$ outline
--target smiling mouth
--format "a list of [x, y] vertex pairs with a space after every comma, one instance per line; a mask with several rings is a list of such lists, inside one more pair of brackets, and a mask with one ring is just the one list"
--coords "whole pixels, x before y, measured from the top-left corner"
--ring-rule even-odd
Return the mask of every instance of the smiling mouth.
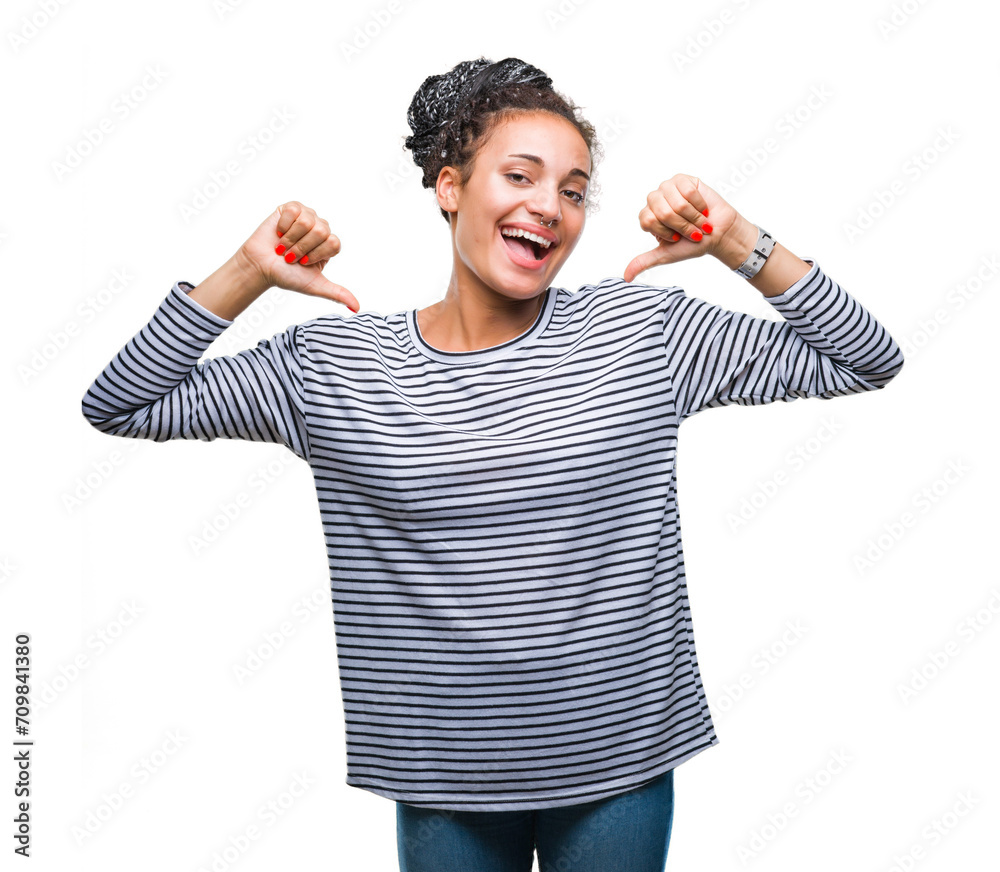
[[529, 235], [524, 231], [518, 228], [501, 228], [500, 232], [504, 243], [516, 261], [523, 263], [533, 261], [540, 264], [545, 261], [558, 244], [550, 241], [547, 246], [539, 241], [542, 237], [533, 238], [534, 234]]

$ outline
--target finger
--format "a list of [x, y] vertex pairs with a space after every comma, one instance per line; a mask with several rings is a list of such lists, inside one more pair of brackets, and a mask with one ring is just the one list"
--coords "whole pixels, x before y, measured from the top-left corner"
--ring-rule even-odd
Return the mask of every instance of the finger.
[[684, 174], [676, 174], [674, 178], [676, 189], [683, 195], [685, 199], [698, 213], [692, 220], [690, 215], [685, 215], [688, 219], [701, 225], [708, 216], [704, 214], [708, 209], [708, 204], [701, 190], [701, 180], [697, 177]]
[[640, 227], [665, 242], [675, 242], [681, 238], [679, 233], [670, 226], [658, 219], [647, 205], [639, 212], [639, 219]]
[[668, 187], [666, 192], [661, 188], [651, 193], [647, 199], [648, 206], [655, 220], [665, 227], [669, 227], [671, 232], [675, 231], [694, 241], [700, 240], [704, 234], [698, 222], [705, 223], [706, 218], [673, 187]]
[[276, 209], [277, 218], [276, 231], [279, 238], [283, 236], [287, 228], [289, 228], [297, 217], [303, 207], [298, 201], [289, 201], [289, 202], [278, 206]]
[[360, 305], [355, 296], [346, 288], [330, 281], [317, 269], [315, 278], [302, 289], [305, 294], [321, 297], [342, 303], [356, 313], [359, 309]]
[[[281, 254], [287, 263], [313, 264], [318, 263], [325, 264], [332, 257], [339, 253], [341, 249], [340, 239], [335, 234], [328, 232], [316, 232], [315, 236], [311, 233], [305, 237], [289, 251], [283, 253], [280, 247], [275, 249], [276, 253]], [[311, 244], [314, 238], [318, 244]]]
[[328, 224], [320, 218], [311, 229], [295, 243], [288, 247], [282, 255], [287, 263], [292, 263], [296, 261], [305, 262], [312, 262], [327, 255], [316, 250], [331, 236]]
[[283, 210], [281, 223], [283, 227], [285, 222], [289, 217], [289, 213], [294, 213], [294, 218], [286, 228], [279, 241], [285, 245], [286, 249], [290, 248], [310, 231], [315, 225], [317, 221], [317, 215], [315, 211], [292, 200], [292, 204], [287, 204]]
[[656, 248], [638, 255], [629, 263], [624, 272], [623, 276], [626, 282], [632, 282], [637, 275], [654, 266], [674, 261], [670, 254], [671, 250], [667, 243], [662, 243]]
[[306, 252], [308, 263], [316, 263], [325, 264], [332, 257], [338, 254], [341, 249], [341, 243], [339, 237], [332, 233], [328, 233], [326, 237], [316, 246], [311, 250]]

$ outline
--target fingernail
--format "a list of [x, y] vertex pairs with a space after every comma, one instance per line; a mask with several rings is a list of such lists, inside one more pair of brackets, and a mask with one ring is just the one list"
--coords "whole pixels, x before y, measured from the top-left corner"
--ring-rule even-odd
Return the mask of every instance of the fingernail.
[[712, 225], [708, 223], [703, 224], [701, 229], [706, 235], [712, 233], [713, 229]]
[[706, 209], [702, 210], [702, 214], [706, 217], [708, 217], [709, 213], [709, 211], [706, 207]]
[[284, 245], [280, 244], [275, 247], [275, 253], [278, 255], [283, 255], [286, 249]]
[[299, 262], [303, 264], [307, 263], [308, 259], [308, 255], [304, 255]]
[[678, 232], [674, 232], [671, 238], [671, 241], [677, 241], [681, 238], [679, 233]]
[[357, 313], [359, 312], [359, 308], [357, 309], [356, 309], [350, 306], [348, 306], [349, 309], [356, 314]]
[[295, 261], [296, 257], [293, 253], [289, 251], [284, 258], [287, 263], [291, 263]]
[[702, 238], [702, 233], [696, 230], [696, 231], [692, 233], [691, 237], [692, 241], [700, 241]]

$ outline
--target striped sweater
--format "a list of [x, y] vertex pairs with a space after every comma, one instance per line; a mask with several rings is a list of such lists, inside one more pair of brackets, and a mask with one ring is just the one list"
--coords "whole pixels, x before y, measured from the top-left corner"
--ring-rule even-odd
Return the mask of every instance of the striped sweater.
[[883, 387], [902, 368], [902, 352], [882, 325], [812, 260], [810, 272], [770, 302], [784, 321], [739, 314], [687, 295], [681, 287], [655, 287], [611, 278], [572, 291], [550, 286], [534, 326], [505, 344], [468, 352], [438, 351], [420, 336], [415, 309], [392, 314], [324, 315], [276, 334], [251, 349], [198, 362], [211, 342], [231, 324], [188, 297], [190, 283], [176, 282], [144, 327], [118, 352], [85, 392], [81, 412], [93, 426], [108, 435], [155, 440], [225, 438], [280, 443], [310, 465], [327, 548], [347, 746], [347, 784], [411, 805], [458, 810], [523, 810], [588, 802], [633, 789], [718, 743], [699, 672], [686, 586], [675, 485], [677, 430], [683, 419], [708, 407], [844, 395]]

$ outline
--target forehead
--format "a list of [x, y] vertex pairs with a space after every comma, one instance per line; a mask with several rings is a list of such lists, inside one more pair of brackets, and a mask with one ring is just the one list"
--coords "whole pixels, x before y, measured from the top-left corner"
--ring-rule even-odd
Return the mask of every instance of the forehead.
[[520, 114], [508, 119], [497, 128], [487, 145], [487, 149], [499, 159], [511, 154], [527, 152], [541, 157], [546, 165], [558, 169], [567, 170], [576, 167], [589, 171], [591, 162], [589, 150], [581, 134], [569, 120], [546, 112], [535, 112], [528, 114]]

